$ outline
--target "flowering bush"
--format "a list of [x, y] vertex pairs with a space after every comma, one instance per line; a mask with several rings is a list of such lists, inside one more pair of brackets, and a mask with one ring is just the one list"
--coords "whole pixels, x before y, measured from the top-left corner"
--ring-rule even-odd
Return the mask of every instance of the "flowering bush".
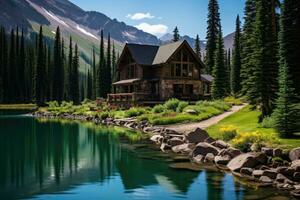
[[232, 125], [226, 125], [228, 126], [224, 126], [220, 128], [220, 133], [221, 133], [220, 135], [222, 140], [227, 141], [229, 141], [236, 137], [237, 135], [238, 130], [237, 127], [236, 127]]

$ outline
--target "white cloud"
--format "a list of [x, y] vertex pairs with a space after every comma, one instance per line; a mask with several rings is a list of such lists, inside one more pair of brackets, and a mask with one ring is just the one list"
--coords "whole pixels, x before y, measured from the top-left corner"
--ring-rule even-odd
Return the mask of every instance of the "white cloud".
[[166, 32], [167, 34], [168, 26], [161, 24], [153, 24], [153, 25], [146, 23], [139, 23], [141, 24], [134, 26], [138, 29], [143, 30], [143, 31], [157, 36], [161, 36], [165, 34]]
[[155, 18], [156, 17], [152, 15], [148, 12], [149, 13], [142, 13], [128, 14], [126, 17], [131, 19], [134, 20], [151, 19]]

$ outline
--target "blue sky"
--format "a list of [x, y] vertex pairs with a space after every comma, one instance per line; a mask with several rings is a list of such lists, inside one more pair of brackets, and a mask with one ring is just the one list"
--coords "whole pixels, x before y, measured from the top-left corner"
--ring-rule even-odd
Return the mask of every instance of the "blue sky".
[[[167, 32], [171, 33], [176, 25], [178, 27], [181, 35], [188, 35], [194, 38], [196, 34], [199, 34], [201, 39], [205, 39], [207, 23], [206, 24], [207, 15], [208, 0], [70, 0], [74, 3], [85, 10], [89, 10], [98, 11], [105, 14], [111, 18], [115, 18], [120, 21], [122, 21], [129, 25], [135, 26], [140, 29], [158, 36], [160, 36]], [[243, 17], [243, 12], [245, 0], [219, 0], [222, 27], [224, 36], [234, 31], [235, 27], [235, 21], [237, 14]]]

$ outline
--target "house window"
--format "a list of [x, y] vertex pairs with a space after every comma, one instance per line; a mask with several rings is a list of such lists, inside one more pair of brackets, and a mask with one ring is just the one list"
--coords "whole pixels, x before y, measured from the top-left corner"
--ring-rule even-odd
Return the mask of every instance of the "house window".
[[182, 56], [182, 61], [187, 62], [188, 62], [188, 53], [185, 51], [182, 52], [183, 58]]
[[181, 75], [181, 70], [182, 72], [181, 68], [181, 64], [176, 64], [175, 67], [175, 75], [176, 77], [180, 77]]
[[181, 96], [183, 93], [183, 84], [174, 84], [173, 87], [174, 96]]
[[188, 64], [183, 64], [182, 67], [182, 75], [183, 77], [187, 77], [188, 75]]
[[175, 64], [172, 64], [171, 67], [171, 76], [174, 77], [175, 75]]

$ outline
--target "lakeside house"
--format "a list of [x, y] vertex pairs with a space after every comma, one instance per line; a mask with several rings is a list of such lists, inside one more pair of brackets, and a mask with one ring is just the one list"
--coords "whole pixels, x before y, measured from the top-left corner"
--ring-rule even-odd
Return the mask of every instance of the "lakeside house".
[[113, 103], [116, 102], [136, 104], [153, 104], [173, 98], [189, 101], [196, 101], [210, 96], [210, 90], [212, 78], [210, 75], [205, 75], [201, 74], [201, 71], [205, 66], [186, 40], [158, 46], [135, 44], [126, 44], [123, 50], [117, 65], [118, 74], [118, 78], [117, 82], [113, 83], [113, 94], [108, 94], [108, 100]]

